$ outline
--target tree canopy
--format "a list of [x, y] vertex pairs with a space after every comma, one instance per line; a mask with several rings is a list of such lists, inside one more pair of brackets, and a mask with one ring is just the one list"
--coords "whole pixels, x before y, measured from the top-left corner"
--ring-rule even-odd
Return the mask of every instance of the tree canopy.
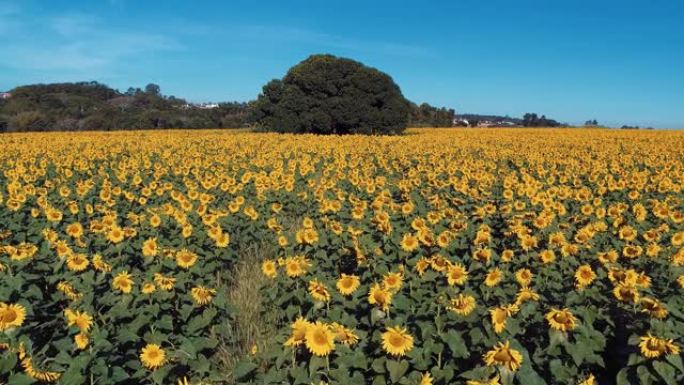
[[265, 130], [271, 131], [297, 133], [338, 134], [393, 134], [400, 133], [406, 128], [409, 121], [410, 105], [390, 76], [376, 69], [368, 67], [354, 60], [327, 55], [313, 55], [290, 69], [282, 79], [275, 79], [266, 84], [254, 105], [253, 116], [258, 126]]
[[39, 84], [18, 87], [10, 91], [10, 97], [0, 100], [0, 131], [97, 130], [188, 128], [205, 128], [242, 127], [247, 123], [248, 113], [248, 103], [224, 103], [210, 109], [188, 103], [182, 99], [162, 95], [160, 87], [155, 84], [149, 84], [142, 89], [130, 87], [126, 93], [121, 93], [103, 84], [94, 82]]

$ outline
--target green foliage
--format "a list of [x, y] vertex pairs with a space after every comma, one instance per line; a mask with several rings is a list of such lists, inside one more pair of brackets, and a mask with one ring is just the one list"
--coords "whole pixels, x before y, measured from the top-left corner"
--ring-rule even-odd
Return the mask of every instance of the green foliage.
[[248, 116], [248, 103], [223, 103], [215, 108], [203, 108], [189, 104], [184, 100], [171, 96], [167, 97], [161, 94], [160, 86], [149, 83], [144, 90], [131, 88], [124, 94], [105, 85], [95, 82], [40, 84], [17, 87], [10, 92], [11, 96], [0, 101], [0, 131], [67, 131], [118, 130], [164, 128], [238, 128], [246, 125]]
[[254, 106], [254, 119], [261, 128], [270, 131], [294, 133], [342, 134], [399, 134], [407, 127], [410, 111], [409, 103], [403, 96], [400, 89], [388, 75], [355, 61], [330, 55], [313, 55], [290, 69], [283, 79], [273, 80], [265, 85]]

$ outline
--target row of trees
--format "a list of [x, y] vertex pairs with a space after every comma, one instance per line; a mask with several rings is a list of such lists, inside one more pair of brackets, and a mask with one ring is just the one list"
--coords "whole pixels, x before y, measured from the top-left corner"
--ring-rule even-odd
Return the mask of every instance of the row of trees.
[[207, 128], [242, 127], [248, 123], [249, 111], [247, 103], [223, 103], [211, 109], [189, 104], [184, 100], [171, 96], [167, 97], [162, 94], [159, 85], [149, 84], [143, 89], [130, 89], [125, 93], [121, 93], [95, 81], [75, 83], [43, 84], [18, 87], [11, 91], [11, 97], [0, 100], [0, 131], [120, 130], [122, 129]]

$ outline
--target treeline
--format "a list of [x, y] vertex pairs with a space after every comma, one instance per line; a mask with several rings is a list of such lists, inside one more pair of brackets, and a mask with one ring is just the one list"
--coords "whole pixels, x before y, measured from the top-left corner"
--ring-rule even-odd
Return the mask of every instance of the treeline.
[[[9, 91], [10, 96], [0, 99], [0, 131], [8, 132], [17, 131], [76, 131], [99, 130], [156, 129], [181, 128], [195, 129], [202, 128], [237, 128], [251, 126], [254, 121], [252, 103], [240, 102], [220, 103], [216, 106], [190, 104], [186, 100], [172, 96], [163, 95], [158, 85], [150, 84], [143, 88], [129, 88], [124, 93], [97, 82], [68, 83], [42, 84], [21, 86]], [[437, 108], [425, 103], [419, 105], [410, 102], [409, 126], [418, 127], [451, 127], [455, 114], [454, 109]]]
[[456, 114], [454, 109], [448, 109], [444, 107], [440, 108], [434, 107], [426, 103], [423, 103], [419, 105], [411, 102], [410, 104], [411, 112], [409, 119], [409, 127], [450, 127], [453, 125]]
[[75, 83], [41, 84], [17, 87], [9, 92], [10, 96], [0, 99], [0, 131], [41, 131], [155, 129], [178, 128], [233, 128], [245, 126], [248, 122], [249, 112], [247, 103], [222, 103], [212, 108], [187, 103], [184, 99], [162, 95], [159, 86], [150, 83], [144, 89], [130, 88], [127, 92], [122, 93], [98, 82], [80, 82]]

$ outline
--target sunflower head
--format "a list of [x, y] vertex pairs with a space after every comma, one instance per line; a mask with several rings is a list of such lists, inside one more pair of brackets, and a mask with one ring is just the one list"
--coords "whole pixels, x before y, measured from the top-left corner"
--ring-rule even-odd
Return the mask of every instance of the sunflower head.
[[385, 329], [387, 330], [382, 335], [382, 348], [389, 354], [395, 356], [403, 356], [413, 349], [413, 337], [408, 333], [406, 329], [396, 326]]

